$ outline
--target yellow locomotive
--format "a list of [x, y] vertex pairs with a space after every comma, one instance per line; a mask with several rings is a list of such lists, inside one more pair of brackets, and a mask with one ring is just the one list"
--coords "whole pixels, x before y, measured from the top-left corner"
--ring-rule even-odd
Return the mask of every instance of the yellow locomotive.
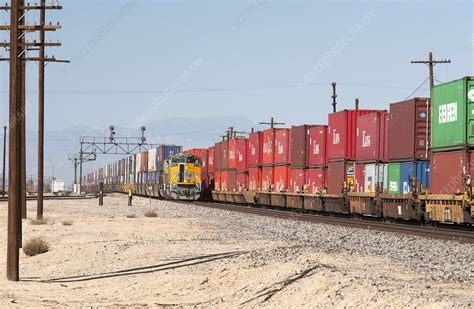
[[168, 199], [179, 200], [198, 200], [200, 197], [202, 188], [201, 185], [201, 174], [202, 160], [196, 155], [179, 153], [181, 154], [174, 155], [164, 162], [163, 169], [162, 182], [160, 190], [160, 195]]

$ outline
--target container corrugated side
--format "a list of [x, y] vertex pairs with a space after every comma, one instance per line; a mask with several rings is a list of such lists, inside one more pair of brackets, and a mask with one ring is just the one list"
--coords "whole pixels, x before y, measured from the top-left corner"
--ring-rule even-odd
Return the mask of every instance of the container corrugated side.
[[433, 116], [431, 146], [433, 149], [440, 150], [468, 148], [474, 146], [474, 114], [472, 113], [474, 102], [474, 77], [463, 77], [465, 78], [435, 86], [433, 90]]
[[378, 110], [342, 110], [328, 115], [328, 160], [331, 161], [346, 159], [344, 160], [355, 160], [356, 146], [356, 140], [357, 120], [359, 116], [376, 112]]
[[327, 136], [328, 138], [327, 131], [327, 126], [316, 126], [308, 129], [308, 150], [307, 154], [308, 156], [307, 161], [309, 167], [323, 167], [327, 165]]
[[389, 141], [389, 162], [397, 161], [401, 162], [405, 161], [424, 160], [429, 159], [430, 150], [429, 147], [430, 139], [431, 107], [429, 98], [416, 98], [405, 101], [390, 104]]

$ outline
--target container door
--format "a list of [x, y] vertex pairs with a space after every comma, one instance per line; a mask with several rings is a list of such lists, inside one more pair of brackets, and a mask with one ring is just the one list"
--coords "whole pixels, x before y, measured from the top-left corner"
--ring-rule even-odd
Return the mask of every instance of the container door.
[[365, 167], [365, 192], [375, 192], [376, 176], [376, 165], [374, 164], [367, 164]]
[[400, 180], [401, 194], [408, 194], [412, 191], [411, 182], [411, 178], [415, 176], [416, 171], [415, 168], [414, 163], [410, 162], [406, 162], [408, 163], [404, 163], [400, 164]]
[[418, 162], [417, 165], [417, 171], [416, 176], [419, 184], [421, 183], [424, 189], [425, 188], [430, 188], [430, 163], [429, 161], [426, 161], [422, 162]]
[[468, 117], [467, 115], [468, 121], [467, 132], [469, 145], [472, 146], [474, 145], [474, 81], [472, 80], [468, 80], [467, 83], [467, 87]]
[[388, 173], [388, 193], [393, 194], [401, 194], [400, 183], [400, 164], [398, 163], [391, 163], [389, 164]]

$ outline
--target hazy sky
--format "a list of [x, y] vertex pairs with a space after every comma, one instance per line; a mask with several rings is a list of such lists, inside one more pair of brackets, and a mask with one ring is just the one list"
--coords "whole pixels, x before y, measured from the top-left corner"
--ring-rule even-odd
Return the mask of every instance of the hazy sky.
[[[431, 49], [436, 58], [451, 58], [453, 64], [436, 66], [436, 79], [443, 82], [473, 74], [474, 40], [472, 1], [276, 1], [267, 0], [235, 1], [150, 1], [143, 0], [76, 1], [60, 1], [65, 10], [48, 15], [48, 20], [61, 22], [63, 29], [57, 33], [48, 33], [48, 39], [63, 41], [63, 47], [50, 49], [49, 54], [72, 60], [72, 65], [53, 64], [47, 65], [46, 84], [47, 176], [55, 163], [57, 176], [72, 180], [72, 165], [66, 161], [66, 154], [78, 151], [78, 137], [83, 134], [106, 135], [110, 123], [118, 127], [117, 135], [139, 134], [139, 127], [144, 123], [150, 141], [179, 143], [188, 146], [210, 146], [230, 125], [246, 131], [272, 116], [290, 125], [306, 123], [325, 124], [331, 107], [331, 81], [338, 81], [338, 109], [351, 108], [356, 97], [360, 98], [362, 108], [388, 108], [389, 103], [407, 98], [427, 77], [428, 69], [423, 65], [410, 64], [410, 60], [425, 59]], [[36, 111], [37, 67], [33, 62], [28, 68], [28, 130], [29, 174], [36, 174]], [[4, 63], [0, 74], [1, 96], [0, 123], [7, 123], [7, 108], [8, 66]], [[107, 157], [85, 167], [86, 171], [115, 158]], [[428, 95], [427, 87], [423, 87], [416, 95]], [[7, 13], [1, 13], [2, 24], [7, 21]], [[35, 15], [29, 15], [28, 22], [36, 21]]]

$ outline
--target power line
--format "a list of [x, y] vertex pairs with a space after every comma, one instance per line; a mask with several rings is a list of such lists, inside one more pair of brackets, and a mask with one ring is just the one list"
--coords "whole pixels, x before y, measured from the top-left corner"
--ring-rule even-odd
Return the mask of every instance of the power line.
[[423, 86], [429, 79], [429, 77], [425, 79], [411, 94], [406, 97], [403, 101], [408, 100], [413, 95], [420, 90]]
[[[146, 94], [180, 93], [190, 93], [213, 92], [222, 92], [245, 91], [253, 91], [277, 89], [296, 89], [299, 87], [294, 84], [289, 84], [285, 85], [276, 85], [258, 86], [240, 87], [218, 88], [201, 88], [179, 89], [174, 91], [166, 90], [108, 90], [104, 91], [86, 90], [64, 91], [54, 91], [52, 90], [44, 92], [49, 95], [92, 95], [139, 94], [141, 95]], [[396, 86], [390, 86], [366, 84], [350, 83], [338, 83], [342, 85], [349, 87], [374, 88], [381, 89], [408, 90], [408, 87]], [[305, 86], [312, 87], [318, 87], [327, 86], [326, 82], [322, 83], [309, 83]], [[37, 94], [36, 90], [32, 91], [27, 91], [28, 94]], [[6, 91], [1, 91], [0, 94], [6, 94]]]

